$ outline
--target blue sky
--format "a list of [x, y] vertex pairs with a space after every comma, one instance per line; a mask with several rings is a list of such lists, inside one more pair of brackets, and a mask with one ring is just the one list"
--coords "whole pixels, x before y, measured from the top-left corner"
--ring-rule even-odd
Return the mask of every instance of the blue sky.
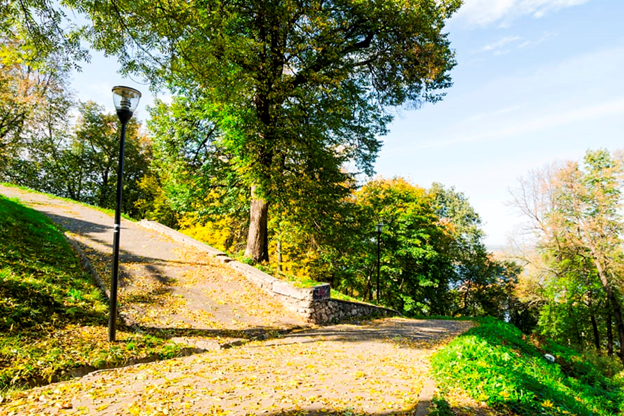
[[[624, 0], [465, 0], [464, 6], [449, 22], [447, 29], [459, 62], [452, 74], [454, 85], [442, 102], [411, 111], [398, 111], [376, 165], [377, 173], [385, 177], [402, 176], [426, 188], [436, 181], [465, 193], [484, 221], [488, 245], [494, 250], [505, 244], [507, 236], [522, 220], [507, 203], [511, 199], [507, 189], [515, 186], [519, 177], [554, 160], [580, 159], [587, 149], [606, 148], [613, 150], [624, 147]], [[115, 60], [95, 55], [92, 64], [85, 65], [82, 73], [75, 74], [73, 86], [81, 100], [94, 100], [112, 109], [111, 87], [122, 83], [140, 89], [145, 95], [139, 107], [139, 118], [146, 118], [145, 105], [153, 101], [147, 87], [137, 79], [124, 79], [116, 73], [118, 66]]]

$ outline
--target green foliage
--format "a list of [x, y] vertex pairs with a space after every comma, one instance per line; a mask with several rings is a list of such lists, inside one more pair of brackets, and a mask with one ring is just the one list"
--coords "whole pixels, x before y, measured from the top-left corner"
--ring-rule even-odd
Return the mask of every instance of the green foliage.
[[77, 257], [61, 233], [50, 220], [41, 214], [18, 203], [0, 196], [0, 262], [0, 390], [18, 387], [27, 384], [38, 384], [69, 377], [69, 371], [82, 366], [102, 367], [120, 365], [134, 359], [147, 357], [158, 354], [170, 357], [180, 349], [158, 337], [130, 332], [125, 328], [120, 328], [120, 343], [114, 344], [106, 342], [107, 305], [88, 273], [83, 270]]
[[77, 68], [80, 61], [88, 60], [89, 56], [87, 52], [80, 43], [84, 32], [69, 21], [64, 10], [59, 7], [59, 3], [53, 3], [46, 0], [4, 0], [0, 9], [0, 37], [5, 44], [9, 40], [20, 39], [23, 46], [15, 57], [40, 71], [47, 66], [58, 66], [68, 69], [72, 67]]
[[211, 120], [212, 116], [208, 103], [192, 95], [187, 97], [175, 97], [170, 105], [157, 101], [155, 107], [150, 109], [151, 117], [148, 125], [152, 133], [154, 148], [154, 157], [151, 169], [153, 176], [152, 181], [163, 202], [176, 217], [181, 228], [195, 228], [212, 223], [211, 232], [221, 234], [222, 238], [213, 238], [209, 243], [227, 251], [238, 251], [233, 249], [240, 241], [240, 235], [245, 233], [249, 215], [249, 189], [242, 179], [232, 167], [232, 155], [224, 148], [218, 145], [219, 129]]
[[620, 343], [620, 356], [624, 360], [621, 349], [624, 338], [624, 326], [615, 324], [622, 319], [621, 293], [622, 281], [621, 274], [624, 257], [622, 238], [624, 227], [621, 212], [623, 202], [621, 193], [624, 176], [624, 160], [621, 154], [612, 154], [606, 150], [587, 150], [582, 162], [569, 162], [536, 172], [521, 181], [521, 187], [516, 198], [517, 204], [533, 222], [539, 258], [531, 262], [539, 267], [532, 268], [525, 278], [523, 297], [536, 300], [540, 310], [538, 331], [561, 342], [587, 350], [592, 349], [600, 353], [604, 348], [611, 356], [616, 345]]
[[[58, 92], [58, 102], [53, 106], [51, 102], [41, 103], [51, 112], [62, 107], [63, 114], [46, 114], [42, 121], [32, 120], [27, 124], [28, 135], [19, 148], [13, 149], [11, 162], [0, 173], [0, 177], [13, 183], [74, 200], [107, 209], [114, 209], [116, 202], [116, 189], [119, 154], [119, 121], [115, 114], [106, 114], [103, 107], [92, 102], [78, 104], [79, 117], [72, 128], [65, 124], [69, 110], [73, 104], [71, 98], [62, 87]], [[151, 155], [151, 142], [140, 133], [140, 125], [135, 119], [131, 119], [127, 127], [124, 160], [124, 192], [122, 202], [122, 212], [134, 217], [144, 212], [149, 198], [157, 198], [157, 194], [150, 194], [148, 188], [139, 186], [148, 172]]]
[[[474, 400], [485, 402], [492, 407], [507, 410], [519, 415], [557, 415], [572, 414], [580, 416], [587, 415], [616, 415], [623, 411], [624, 387], [621, 380], [609, 378], [577, 352], [550, 341], [532, 343], [516, 327], [493, 318], [478, 319], [479, 325], [454, 340], [432, 356], [432, 366], [435, 377], [441, 387], [446, 390], [459, 388], [467, 392]], [[557, 361], [551, 363], [543, 356], [547, 353], [553, 355]]]
[[[356, 195], [357, 201], [363, 212], [363, 216], [367, 221], [362, 224], [368, 230], [374, 231], [376, 222], [383, 219], [384, 229], [380, 237], [382, 244], [381, 273], [384, 277], [380, 292], [384, 304], [410, 314], [418, 313], [427, 314], [444, 314], [448, 309], [450, 279], [453, 275], [452, 264], [447, 248], [451, 240], [447, 228], [438, 223], [431, 195], [423, 188], [416, 187], [403, 180], [397, 179], [389, 181], [380, 180], [367, 183]], [[370, 243], [367, 252], [374, 256], [377, 252]], [[368, 242], [377, 242], [373, 233]]]
[[[91, 39], [95, 47], [118, 56], [125, 72], [142, 74], [156, 84], [166, 86], [176, 94], [171, 112], [177, 117], [181, 107], [187, 116], [175, 125], [160, 117], [161, 109], [156, 109], [157, 132], [173, 130], [168, 139], [178, 150], [173, 155], [194, 163], [193, 171], [175, 168], [163, 182], [167, 195], [174, 204], [187, 205], [197, 202], [192, 198], [205, 174], [213, 190], [212, 174], [218, 167], [220, 178], [238, 182], [252, 200], [258, 202], [259, 212], [251, 216], [246, 253], [257, 262], [267, 260], [268, 207], [275, 204], [275, 213], [281, 217], [304, 217], [310, 225], [319, 212], [331, 213], [327, 206], [349, 193], [342, 185], [353, 177], [341, 168], [350, 162], [369, 175], [381, 144], [378, 137], [384, 134], [391, 117], [385, 108], [405, 104], [417, 105], [440, 100], [443, 95], [438, 91], [451, 86], [449, 72], [455, 63], [447, 36], [443, 33], [444, 23], [459, 7], [460, 1], [453, 0], [440, 2], [424, 0], [407, 3], [384, 0], [365, 3], [354, 1], [295, 1], [291, 0], [232, 2], [215, 0], [203, 3], [170, 2], [164, 5], [146, 1], [120, 1], [113, 3], [76, 0], [69, 2], [92, 17]], [[206, 152], [215, 153], [213, 157], [203, 158]], [[293, 209], [305, 205], [307, 210]]]

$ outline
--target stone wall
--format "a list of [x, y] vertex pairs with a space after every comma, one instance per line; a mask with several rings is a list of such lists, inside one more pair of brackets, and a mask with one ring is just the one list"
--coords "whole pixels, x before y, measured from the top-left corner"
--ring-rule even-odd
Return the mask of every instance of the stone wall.
[[362, 303], [352, 302], [335, 299], [331, 299], [330, 284], [323, 284], [309, 288], [300, 288], [269, 275], [249, 265], [233, 260], [224, 253], [216, 249], [154, 221], [142, 220], [139, 225], [166, 235], [177, 241], [188, 244], [205, 252], [238, 272], [267, 293], [276, 298], [288, 309], [297, 314], [308, 323], [319, 324], [336, 322], [346, 318], [356, 318], [362, 316], [391, 316], [400, 314], [393, 310]]
[[314, 323], [326, 323], [337, 322], [349, 318], [353, 318], [369, 316], [399, 316], [399, 312], [390, 309], [367, 304], [336, 299], [327, 299], [322, 301], [318, 301], [311, 304], [308, 321]]

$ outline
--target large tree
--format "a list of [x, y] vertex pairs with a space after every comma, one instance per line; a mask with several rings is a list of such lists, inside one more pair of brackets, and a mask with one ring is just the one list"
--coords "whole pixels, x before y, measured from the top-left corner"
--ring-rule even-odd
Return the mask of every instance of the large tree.
[[41, 71], [46, 66], [61, 67], [65, 70], [71, 68], [79, 68], [80, 61], [89, 59], [88, 53], [81, 45], [82, 31], [68, 19], [67, 14], [62, 5], [68, 3], [63, 1], [39, 0], [0, 0], [0, 38], [3, 44], [12, 43], [16, 40], [20, 41], [23, 47], [20, 51], [20, 60]]
[[249, 230], [246, 253], [256, 261], [267, 260], [267, 226], [270, 203], [293, 204], [297, 197], [321, 193], [348, 179], [340, 167], [350, 162], [369, 174], [380, 145], [378, 136], [384, 133], [391, 118], [384, 109], [408, 103], [435, 102], [441, 98], [439, 90], [450, 85], [449, 71], [455, 64], [443, 23], [461, 4], [461, 0], [333, 0], [244, 0], [174, 1], [120, 0], [109, 2], [76, 0], [71, 2], [92, 17], [92, 44], [108, 53], [118, 55], [125, 71], [141, 74], [181, 95], [199, 95], [207, 104], [212, 122], [218, 126], [214, 138], [231, 156], [232, 167], [251, 190]]
[[[546, 298], [552, 300], [545, 309], [549, 316], [542, 314], [542, 320], [569, 320], [569, 327], [582, 343], [580, 326], [587, 322], [591, 322], [591, 330], [596, 348], [600, 351], [600, 341], [598, 324], [600, 315], [605, 315], [607, 338], [611, 339], [611, 320], [615, 321], [620, 348], [620, 357], [624, 363], [624, 323], [621, 294], [624, 254], [622, 243], [624, 227], [621, 211], [623, 203], [621, 191], [624, 178], [624, 160], [621, 155], [611, 155], [607, 150], [587, 151], [582, 162], [570, 162], [536, 172], [521, 181], [521, 185], [514, 195], [516, 204], [531, 220], [538, 250], [542, 256], [543, 266], [541, 272]], [[611, 340], [607, 349], [612, 350]]]

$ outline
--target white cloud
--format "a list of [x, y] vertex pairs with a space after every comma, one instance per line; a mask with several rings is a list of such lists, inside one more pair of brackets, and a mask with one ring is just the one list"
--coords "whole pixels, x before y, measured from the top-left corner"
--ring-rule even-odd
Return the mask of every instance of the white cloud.
[[506, 46], [512, 43], [519, 42], [522, 38], [518, 36], [506, 36], [497, 41], [493, 43], [489, 44], [482, 48], [482, 51], [495, 51], [500, 50]]
[[[624, 98], [584, 107], [562, 112], [550, 114], [529, 120], [521, 120], [507, 127], [485, 131], [467, 135], [459, 135], [445, 139], [428, 142], [416, 147], [417, 149], [447, 147], [462, 143], [467, 143], [501, 139], [546, 129], [552, 127], [585, 121], [592, 120], [611, 115], [620, 114], [624, 115]], [[487, 116], [492, 116], [497, 114], [491, 114]]]
[[555, 12], [562, 9], [579, 5], [587, 2], [590, 0], [465, 0], [464, 4], [457, 14], [456, 19], [466, 22], [470, 25], [479, 26], [487, 26], [493, 24], [507, 25], [514, 19], [524, 16], [531, 16], [535, 18], [540, 18], [551, 12]]
[[506, 36], [494, 42], [488, 44], [473, 53], [491, 53], [495, 55], [503, 55], [509, 53], [511, 49], [523, 49], [536, 46], [545, 42], [551, 38], [557, 35], [555, 32], [547, 31], [542, 34], [542, 36], [534, 40], [528, 39], [518, 36]]

